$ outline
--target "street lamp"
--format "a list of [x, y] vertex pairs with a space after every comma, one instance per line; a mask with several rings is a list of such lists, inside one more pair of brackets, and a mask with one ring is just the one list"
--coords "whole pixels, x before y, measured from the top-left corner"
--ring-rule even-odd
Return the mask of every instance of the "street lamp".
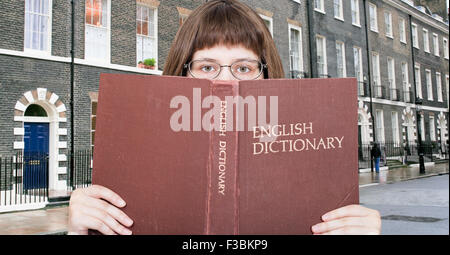
[[420, 174], [424, 174], [425, 173], [424, 156], [424, 149], [422, 143], [422, 132], [421, 127], [422, 127], [421, 123], [422, 119], [421, 120], [420, 114], [422, 113], [422, 109], [421, 104], [422, 106], [422, 101], [420, 98], [416, 98], [415, 102], [416, 104], [417, 125], [418, 135], [418, 141], [419, 149], [418, 147], [419, 160], [419, 164]]

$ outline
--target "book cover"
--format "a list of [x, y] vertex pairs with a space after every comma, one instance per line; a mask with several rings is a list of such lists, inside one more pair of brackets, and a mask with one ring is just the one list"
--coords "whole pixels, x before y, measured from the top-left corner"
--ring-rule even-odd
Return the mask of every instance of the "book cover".
[[216, 81], [179, 77], [114, 74], [102, 74], [100, 80], [93, 168], [93, 184], [103, 185], [120, 195], [128, 203], [123, 211], [135, 221], [132, 227], [133, 234], [180, 234], [184, 235], [225, 234], [311, 234], [311, 226], [320, 222], [321, 214], [346, 205], [359, 203], [357, 148], [357, 111], [356, 78], [330, 79], [292, 79], [241, 81]]

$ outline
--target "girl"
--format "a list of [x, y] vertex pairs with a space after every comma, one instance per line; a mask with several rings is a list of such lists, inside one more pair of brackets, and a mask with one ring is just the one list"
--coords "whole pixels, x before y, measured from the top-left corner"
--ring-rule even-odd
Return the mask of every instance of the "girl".
[[[269, 79], [284, 78], [284, 73], [281, 61], [271, 35], [264, 22], [252, 9], [236, 0], [217, 0], [210, 1], [196, 9], [185, 22], [178, 32], [170, 51], [164, 68], [163, 75], [182, 76], [223, 80], [236, 80]], [[69, 219], [68, 230], [69, 234], [87, 234], [88, 229], [97, 230], [104, 234], [131, 234], [129, 228], [134, 222], [120, 208], [124, 207], [126, 203], [120, 196], [107, 188], [97, 185], [86, 188], [75, 190], [71, 196], [69, 208]], [[358, 205], [350, 205], [329, 212], [322, 216], [322, 222], [311, 227], [314, 234], [379, 234], [381, 227], [380, 215], [377, 211]]]

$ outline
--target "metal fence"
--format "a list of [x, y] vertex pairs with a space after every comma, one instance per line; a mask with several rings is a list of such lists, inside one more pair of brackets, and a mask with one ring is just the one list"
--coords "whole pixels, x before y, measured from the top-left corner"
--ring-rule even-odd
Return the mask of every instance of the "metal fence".
[[[7, 206], [34, 203], [40, 203], [48, 201], [50, 192], [49, 187], [49, 157], [47, 154], [31, 153], [18, 153], [11, 156], [6, 156], [0, 157], [0, 206]], [[77, 188], [90, 186], [92, 182], [92, 164], [93, 155], [92, 150], [76, 151], [76, 152], [67, 156], [67, 174], [64, 176], [67, 183], [67, 191], [72, 191]], [[73, 168], [70, 166], [73, 164]]]
[[[379, 143], [382, 155], [380, 161], [380, 166], [386, 166], [388, 159], [396, 159], [400, 161], [405, 164], [419, 163], [419, 152], [422, 150], [425, 162], [435, 161], [436, 156], [438, 155], [442, 158], [448, 159], [449, 155], [448, 149], [444, 146], [440, 146], [438, 142], [423, 142], [420, 148], [418, 144], [412, 143], [408, 143], [404, 146], [402, 143], [391, 142]], [[371, 168], [371, 150], [373, 146], [372, 144], [358, 144], [358, 150], [359, 168]]]

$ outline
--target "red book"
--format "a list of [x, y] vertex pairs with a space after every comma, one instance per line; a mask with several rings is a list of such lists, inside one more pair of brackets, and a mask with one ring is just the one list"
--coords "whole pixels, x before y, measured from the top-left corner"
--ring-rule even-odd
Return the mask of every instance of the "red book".
[[327, 212], [346, 205], [359, 203], [357, 144], [357, 84], [355, 78], [331, 79], [286, 79], [224, 82], [178, 77], [112, 74], [102, 74], [100, 80], [94, 155], [93, 183], [105, 186], [117, 193], [128, 203], [123, 211], [133, 219], [132, 234], [187, 234], [192, 235], [215, 234], [311, 234], [311, 226], [321, 221], [321, 216]]

